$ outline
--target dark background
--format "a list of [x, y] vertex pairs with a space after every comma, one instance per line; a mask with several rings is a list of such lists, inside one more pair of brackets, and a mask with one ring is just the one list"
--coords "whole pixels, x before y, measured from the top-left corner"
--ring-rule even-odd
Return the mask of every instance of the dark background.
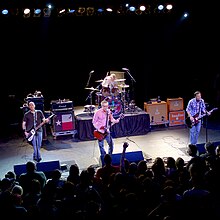
[[89, 76], [90, 71], [94, 70], [89, 81], [89, 87], [95, 87], [99, 84], [95, 80], [103, 79], [108, 71], [122, 71], [123, 66], [128, 68], [136, 82], [132, 81], [131, 77], [125, 72], [126, 84], [130, 85], [129, 93], [139, 107], [143, 108], [143, 103], [158, 96], [162, 99], [182, 97], [185, 103], [191, 98], [196, 90], [200, 90], [206, 102], [215, 105], [214, 79], [219, 70], [218, 58], [219, 46], [217, 31], [213, 22], [209, 22], [188, 5], [186, 9], [190, 12], [190, 17], [182, 21], [182, 15], [185, 10], [184, 6], [178, 9], [174, 14], [143, 16], [85, 16], [38, 18], [31, 18], [16, 17], [0, 18], [1, 38], [1, 86], [0, 90], [1, 104], [1, 119], [3, 131], [5, 126], [20, 123], [23, 114], [21, 108], [27, 95], [37, 90], [43, 93], [45, 105], [45, 110], [50, 110], [50, 100], [69, 99], [77, 106], [89, 104], [87, 97], [90, 91], [85, 89]]

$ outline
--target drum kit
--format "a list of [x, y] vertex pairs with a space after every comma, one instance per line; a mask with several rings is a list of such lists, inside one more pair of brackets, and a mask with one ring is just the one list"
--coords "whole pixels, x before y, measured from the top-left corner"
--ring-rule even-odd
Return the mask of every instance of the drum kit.
[[[98, 85], [96, 88], [92, 87], [88, 88], [84, 88], [91, 91], [90, 94], [91, 94], [94, 92], [96, 92], [96, 103], [98, 106], [99, 108], [101, 105], [101, 101], [105, 100], [108, 101], [109, 105], [109, 107], [113, 113], [114, 116], [121, 115], [119, 114], [124, 113], [124, 111], [128, 105], [127, 96], [128, 98], [128, 93], [127, 89], [131, 86], [125, 84], [125, 79], [117, 79], [114, 81], [118, 84], [112, 88], [107, 87], [103, 87], [103, 85], [101, 89], [97, 89], [100, 87]], [[91, 107], [92, 108], [88, 108], [88, 104], [86, 110], [90, 112], [94, 110], [94, 105], [92, 105], [92, 98], [90, 95]], [[104, 81], [102, 80], [98, 80], [94, 82], [101, 83]]]

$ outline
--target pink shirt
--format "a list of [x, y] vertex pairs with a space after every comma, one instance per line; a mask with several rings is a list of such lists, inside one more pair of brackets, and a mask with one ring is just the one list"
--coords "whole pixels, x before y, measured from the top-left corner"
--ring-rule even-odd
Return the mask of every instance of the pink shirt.
[[[104, 110], [101, 108], [97, 110], [94, 114], [92, 122], [94, 127], [99, 131], [103, 133], [107, 131], [108, 133], [109, 131], [110, 126], [109, 121], [113, 123], [118, 123], [119, 121], [119, 119], [114, 119], [114, 117], [112, 115], [111, 111], [108, 109], [105, 113]], [[106, 126], [107, 115], [108, 117], [108, 122]], [[99, 129], [102, 127], [104, 127], [104, 129]]]

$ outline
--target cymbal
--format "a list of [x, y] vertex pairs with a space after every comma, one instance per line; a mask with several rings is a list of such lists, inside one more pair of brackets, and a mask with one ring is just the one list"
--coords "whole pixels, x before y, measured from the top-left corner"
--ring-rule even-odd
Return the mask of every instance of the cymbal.
[[129, 88], [129, 85], [125, 85], [121, 84], [117, 86], [120, 86], [118, 87], [125, 88]]
[[119, 82], [121, 82], [127, 80], [125, 79], [117, 79], [114, 81]]
[[99, 91], [99, 90], [92, 87], [90, 88], [86, 88], [84, 89], [95, 91]]
[[103, 82], [102, 78], [101, 80], [94, 81], [97, 82]]

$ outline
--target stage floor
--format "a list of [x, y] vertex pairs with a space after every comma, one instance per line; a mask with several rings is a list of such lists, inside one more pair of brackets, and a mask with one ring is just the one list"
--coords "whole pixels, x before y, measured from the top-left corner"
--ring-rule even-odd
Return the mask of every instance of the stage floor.
[[[188, 128], [184, 125], [171, 127], [163, 125], [159, 126], [152, 126], [149, 132], [143, 135], [119, 137], [114, 139], [114, 150], [113, 154], [121, 153], [123, 144], [126, 140], [129, 143], [129, 147], [127, 148], [127, 152], [131, 152], [142, 151], [145, 159], [147, 159], [149, 166], [156, 156], [164, 158], [170, 156], [176, 158], [181, 157], [186, 161], [190, 160], [187, 154], [187, 147], [189, 143]], [[43, 145], [41, 150], [43, 162], [59, 160], [61, 165], [66, 165], [67, 169], [73, 163], [77, 163], [81, 171], [89, 166], [100, 167], [100, 157], [97, 140], [82, 141], [72, 135], [67, 135], [59, 136], [55, 139], [50, 133], [47, 136], [47, 140], [44, 140]], [[10, 133], [7, 139], [1, 140], [0, 145], [0, 179], [2, 179], [7, 172], [14, 169], [14, 165], [23, 164], [32, 159], [32, 155], [33, 151], [32, 146], [27, 143], [22, 136], [15, 132], [16, 133]], [[219, 121], [210, 122], [207, 129], [202, 126], [201, 134], [198, 141], [202, 147], [207, 139], [216, 143], [220, 142], [220, 130]], [[84, 109], [83, 107], [74, 107], [75, 115], [82, 114]], [[67, 170], [63, 174], [63, 176], [67, 175]]]

